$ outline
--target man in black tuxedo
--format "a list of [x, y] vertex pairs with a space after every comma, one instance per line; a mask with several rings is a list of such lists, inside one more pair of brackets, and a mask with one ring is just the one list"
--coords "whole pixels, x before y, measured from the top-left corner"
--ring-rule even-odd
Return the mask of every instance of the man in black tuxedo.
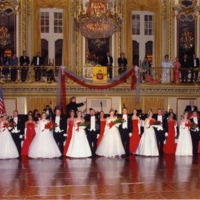
[[66, 125], [67, 127], [66, 120], [62, 115], [61, 117], [61, 113], [60, 109], [56, 109], [55, 114], [55, 116], [53, 116], [53, 120], [57, 125], [53, 131], [53, 135], [56, 142], [59, 146], [59, 148], [62, 155], [63, 153], [63, 142], [65, 141]]
[[181, 70], [182, 68], [181, 73], [181, 79], [182, 83], [185, 82], [189, 81], [188, 80], [188, 68], [192, 67], [190, 66], [191, 64], [187, 54], [184, 54], [184, 56], [181, 62]]
[[20, 64], [22, 68], [21, 69], [21, 79], [23, 83], [26, 79], [28, 70], [27, 67], [30, 63], [29, 57], [27, 56], [26, 55], [26, 51], [23, 51], [23, 56], [20, 57]]
[[155, 114], [153, 118], [156, 120], [161, 122], [162, 124], [161, 123], [163, 130], [157, 130], [157, 128], [155, 128], [156, 137], [159, 150], [159, 154], [162, 156], [164, 152], [163, 151], [164, 143], [165, 139], [165, 135], [167, 135], [168, 131], [168, 123], [166, 117], [162, 115], [162, 110], [160, 109], [158, 109], [157, 114]]
[[195, 123], [197, 126], [197, 128], [192, 130], [192, 128], [190, 131], [192, 140], [193, 148], [193, 155], [196, 155], [194, 156], [198, 155], [198, 147], [200, 132], [200, 119], [198, 117], [197, 111], [194, 111], [192, 117], [191, 119], [190, 117], [190, 121]]
[[51, 109], [49, 105], [46, 105], [46, 107], [47, 108], [43, 109], [43, 113], [44, 111], [47, 115], [47, 119], [49, 119], [51, 121], [53, 117], [53, 112], [52, 107]]
[[113, 58], [114, 57], [110, 56], [110, 52], [108, 50], [105, 57], [104, 56], [103, 66], [107, 66], [107, 71], [109, 75], [109, 79], [112, 79], [112, 70]]
[[129, 155], [130, 153], [129, 148], [129, 144], [130, 138], [132, 135], [132, 121], [131, 117], [128, 116], [128, 111], [126, 107], [125, 106], [122, 110], [122, 116], [120, 117], [126, 121], [122, 123], [119, 127], [119, 129], [120, 133], [123, 146], [125, 147], [126, 155]]
[[18, 117], [18, 112], [19, 111], [15, 110], [13, 112], [13, 118], [10, 119], [10, 121], [15, 123], [16, 125], [16, 127], [12, 128], [10, 131], [13, 139], [18, 150], [20, 156], [21, 154], [21, 142], [24, 135], [24, 124], [21, 118]]
[[76, 103], [76, 97], [72, 97], [71, 100], [71, 101], [68, 105], [67, 103], [66, 110], [67, 117], [70, 117], [70, 112], [72, 109], [75, 113], [75, 116], [78, 116], [76, 114], [78, 110], [78, 107], [82, 107], [86, 102], [80, 103]]
[[[97, 146], [97, 135], [99, 134], [100, 128], [100, 123], [98, 118], [96, 114], [94, 109], [92, 108], [90, 108], [90, 114], [88, 115], [86, 115], [85, 121], [88, 122], [89, 122], [89, 124], [86, 129], [87, 138], [91, 149], [92, 155], [95, 156], [95, 154]], [[92, 145], [93, 143], [93, 147], [92, 149]]]
[[126, 71], [127, 67], [126, 69], [127, 62], [127, 58], [126, 60], [125, 55], [124, 53], [121, 53], [119, 58], [118, 59], [118, 64], [119, 68], [118, 73], [120, 74]]
[[35, 68], [35, 81], [39, 81], [41, 77], [41, 71], [40, 66], [44, 65], [43, 59], [42, 58], [40, 52], [37, 52], [37, 55], [33, 57], [31, 64], [32, 65], [36, 66], [35, 67], [34, 70]]
[[198, 111], [197, 106], [194, 105], [194, 100], [190, 100], [190, 105], [187, 105], [185, 109], [185, 112], [191, 112]]
[[[198, 78], [198, 74], [199, 62], [199, 58], [196, 57], [196, 54], [193, 55], [192, 64], [192, 70], [191, 74], [192, 72], [191, 77], [191, 82], [197, 82]], [[194, 78], [194, 74], [195, 76], [195, 81]]]

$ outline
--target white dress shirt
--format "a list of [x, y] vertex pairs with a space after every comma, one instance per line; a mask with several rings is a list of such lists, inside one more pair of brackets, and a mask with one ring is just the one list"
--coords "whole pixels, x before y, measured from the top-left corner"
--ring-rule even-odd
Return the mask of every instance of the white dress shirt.
[[[157, 117], [157, 121], [160, 121], [162, 123], [163, 122], [162, 119], [162, 115], [158, 115]], [[163, 126], [163, 124], [160, 125]]]
[[194, 59], [194, 67], [198, 66], [196, 64], [196, 59]]
[[123, 121], [122, 127], [123, 129], [127, 129], [128, 128], [128, 124], [127, 119], [128, 119], [127, 114], [123, 114], [122, 117], [125, 121], [124, 123]]
[[197, 117], [193, 117], [193, 122], [196, 124], [198, 124], [198, 120]]
[[90, 120], [91, 118], [90, 131], [94, 130], [92, 131], [96, 131], [95, 126], [95, 116], [91, 116]]
[[56, 116], [55, 118], [55, 122], [57, 125], [57, 127], [55, 127], [55, 132], [61, 132], [60, 127], [60, 116]]
[[39, 65], [39, 57], [37, 57], [37, 60], [36, 65]]

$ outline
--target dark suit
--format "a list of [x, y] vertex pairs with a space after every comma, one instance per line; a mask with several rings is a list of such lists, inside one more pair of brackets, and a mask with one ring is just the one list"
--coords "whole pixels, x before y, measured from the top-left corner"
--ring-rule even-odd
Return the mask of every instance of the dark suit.
[[[126, 67], [127, 63], [127, 59], [125, 58], [120, 58], [122, 57], [118, 58], [118, 63], [119, 67], [118, 72], [119, 75], [124, 72], [125, 72], [127, 68]], [[123, 81], [126, 82], [126, 81], [127, 80]]]
[[184, 81], [184, 79], [186, 83], [188, 79], [188, 68], [192, 67], [190, 66], [191, 64], [189, 59], [187, 58], [188, 59], [183, 59], [181, 62], [181, 69], [183, 69], [181, 72], [181, 79], [183, 83]]
[[75, 113], [75, 117], [76, 115], [77, 110], [78, 112], [78, 107], [81, 107], [85, 104], [83, 103], [69, 102], [71, 103], [67, 104], [66, 109], [66, 114], [68, 118], [70, 116], [70, 112], [72, 109]]
[[27, 56], [21, 56], [20, 59], [20, 65], [22, 66], [21, 71], [21, 80], [24, 82], [26, 80], [28, 69], [26, 68], [30, 63], [29, 57]]
[[[94, 116], [95, 118], [95, 130], [92, 130], [91, 118], [92, 116], [90, 115], [86, 115], [85, 120], [86, 122], [90, 122], [87, 128], [86, 127], [86, 131], [88, 142], [90, 146], [93, 157], [94, 156], [96, 151], [97, 145], [97, 135], [99, 134], [100, 128], [100, 122], [97, 116]], [[93, 149], [92, 146], [92, 142], [93, 144]]]
[[[19, 116], [17, 120], [17, 124], [16, 128], [18, 132], [19, 131], [18, 133], [15, 133], [15, 129], [14, 128], [10, 130], [11, 134], [16, 146], [20, 156], [21, 154], [21, 141], [24, 139], [20, 138], [20, 135], [24, 136], [24, 126], [25, 124], [23, 120], [22, 120]], [[12, 122], [14, 122], [14, 118], [13, 118], [9, 120]]]
[[[113, 57], [111, 56], [105, 56], [102, 64], [104, 65], [102, 66], [107, 66], [107, 71], [109, 75], [109, 78], [112, 79], [112, 71]], [[108, 64], [109, 63], [111, 64]]]
[[189, 112], [198, 111], [197, 106], [193, 106], [193, 108], [191, 105], [187, 105], [185, 109], [185, 112]]
[[21, 56], [20, 59], [20, 65], [23, 66], [28, 66], [30, 63], [29, 57], [27, 56]]
[[[42, 67], [43, 63], [44, 65], [42, 57], [34, 56], [32, 60], [31, 65], [34, 65], [35, 66], [34, 71], [35, 69], [35, 81], [39, 81], [41, 77], [41, 72], [42, 72], [40, 68], [41, 65]], [[37, 64], [37, 58], [39, 58], [39, 62]]]
[[[198, 147], [200, 132], [200, 119], [197, 118], [199, 131], [190, 130], [192, 140], [193, 148], [193, 155], [197, 155], [198, 153]], [[190, 119], [190, 121], [195, 123], [193, 117]]]
[[[53, 133], [54, 138], [56, 142], [59, 146], [59, 148], [62, 155], [63, 153], [63, 149], [64, 151], [63, 144], [63, 143], [65, 140], [64, 134], [66, 133], [66, 129], [67, 125], [66, 122], [66, 118], [65, 118], [62, 116], [60, 116], [60, 119], [58, 124], [57, 124], [59, 128], [54, 128]], [[56, 116], [53, 116], [53, 120], [56, 124], [57, 120], [56, 122]]]
[[[163, 130], [157, 130], [157, 128], [154, 128], [156, 135], [157, 142], [159, 150], [160, 155], [163, 155], [163, 149], [165, 138], [165, 133], [168, 132], [168, 124], [167, 120], [165, 116], [162, 116], [162, 124]], [[158, 121], [159, 121], [158, 116], [158, 114], [155, 114], [153, 118]]]
[[[119, 128], [120, 133], [123, 146], [125, 147], [126, 155], [129, 155], [130, 154], [129, 145], [130, 138], [129, 133], [132, 133], [132, 121], [131, 116], [130, 118], [127, 114], [127, 122], [123, 122], [126, 123], [127, 123], [127, 128], [123, 128], [123, 124], [120, 125]], [[123, 115], [120, 116], [123, 118]]]
[[[195, 70], [193, 69], [198, 70], [199, 66], [199, 58], [194, 59], [192, 59], [192, 70], [191, 74], [192, 72], [191, 77], [191, 83], [193, 81], [197, 82], [198, 76], [198, 71], [193, 71]], [[195, 66], [195, 61], [196, 60], [196, 64]], [[195, 81], [194, 78], [194, 74], [195, 76]]]

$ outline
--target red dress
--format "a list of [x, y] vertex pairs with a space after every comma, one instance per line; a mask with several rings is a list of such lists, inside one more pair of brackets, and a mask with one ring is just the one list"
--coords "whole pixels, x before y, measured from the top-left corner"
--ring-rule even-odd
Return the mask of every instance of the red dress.
[[63, 155], [67, 155], [66, 154], [68, 150], [69, 145], [72, 137], [72, 131], [74, 123], [74, 121], [73, 120], [69, 120], [69, 125], [67, 133], [68, 134], [66, 142], [64, 149]]
[[175, 154], [176, 149], [175, 136], [175, 126], [174, 128], [176, 121], [172, 120], [173, 121], [168, 121], [168, 136], [166, 138], [166, 144], [164, 146], [164, 152], [167, 154]]
[[22, 147], [21, 154], [23, 156], [28, 156], [29, 147], [36, 133], [35, 132], [35, 125], [32, 123], [27, 123], [26, 135], [26, 139], [25, 139]]
[[135, 153], [139, 144], [140, 138], [138, 127], [138, 119], [133, 119], [132, 122], [132, 136], [130, 138], [130, 143], [129, 145], [130, 153]]
[[97, 145], [97, 147], [100, 143], [104, 133], [106, 122], [107, 121], [100, 121], [100, 134], [98, 138]]

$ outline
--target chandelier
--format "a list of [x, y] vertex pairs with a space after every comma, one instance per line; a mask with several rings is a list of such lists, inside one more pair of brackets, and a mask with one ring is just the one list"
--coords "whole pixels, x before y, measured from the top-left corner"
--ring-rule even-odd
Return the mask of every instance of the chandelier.
[[80, 9], [79, 12], [80, 14], [74, 19], [75, 25], [75, 29], [76, 31], [80, 31], [83, 36], [89, 39], [108, 38], [112, 36], [114, 32], [120, 31], [121, 28], [122, 16], [121, 12], [114, 7], [113, 11], [111, 11], [110, 4], [107, 0], [89, 0], [88, 7], [87, 7], [84, 12], [83, 5]]
[[192, 33], [191, 30], [190, 32], [188, 28], [184, 28], [183, 30], [182, 37], [180, 39], [180, 44], [181, 48], [186, 49], [184, 50], [188, 50], [191, 49], [194, 45], [194, 38]]
[[9, 35], [8, 30], [5, 26], [1, 26], [0, 29], [0, 45], [4, 47], [5, 46], [11, 43], [10, 38], [10, 33]]

